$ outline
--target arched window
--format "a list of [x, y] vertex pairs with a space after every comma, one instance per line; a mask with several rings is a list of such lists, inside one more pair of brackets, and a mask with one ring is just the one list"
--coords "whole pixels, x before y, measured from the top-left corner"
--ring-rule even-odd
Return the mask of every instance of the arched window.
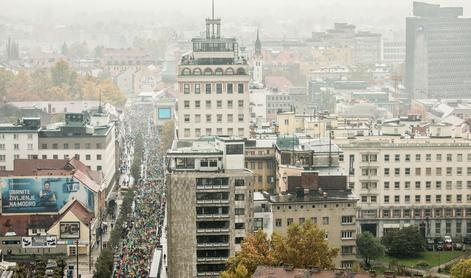
[[191, 74], [191, 70], [188, 68], [184, 68], [182, 71], [182, 75], [190, 75]]
[[226, 71], [226, 75], [233, 75], [234, 73], [234, 72], [233, 68], [227, 68]]
[[212, 75], [213, 72], [212, 72], [211, 68], [206, 68], [204, 71], [204, 75]]
[[245, 75], [246, 74], [244, 69], [242, 68], [238, 68], [237, 71], [237, 75]]
[[201, 75], [201, 69], [200, 68], [196, 68], [193, 70], [193, 74], [196, 75]]
[[221, 68], [217, 68], [215, 71], [215, 75], [223, 75], [223, 69]]

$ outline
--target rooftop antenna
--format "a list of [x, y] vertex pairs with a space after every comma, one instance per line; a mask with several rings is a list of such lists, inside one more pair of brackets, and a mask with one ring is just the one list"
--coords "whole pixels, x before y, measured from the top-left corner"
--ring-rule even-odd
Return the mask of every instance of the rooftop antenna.
[[214, 0], [212, 0], [212, 18], [214, 21]]

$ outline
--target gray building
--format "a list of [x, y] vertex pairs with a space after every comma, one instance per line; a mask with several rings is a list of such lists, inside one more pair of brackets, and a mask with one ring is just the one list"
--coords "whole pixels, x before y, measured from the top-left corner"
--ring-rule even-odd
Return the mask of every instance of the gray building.
[[251, 171], [244, 168], [245, 153], [243, 140], [234, 138], [205, 137], [194, 141], [184, 140], [174, 141], [172, 148], [167, 152], [168, 162], [167, 187], [168, 213], [168, 272], [170, 278], [209, 277], [219, 277], [219, 273], [225, 269], [227, 259], [240, 249], [240, 244], [248, 232], [252, 232], [253, 214], [253, 207], [252, 196], [254, 181], [254, 175]]
[[471, 18], [463, 18], [463, 7], [442, 7], [436, 5], [418, 2], [414, 2], [413, 17], [406, 18], [406, 88], [409, 99], [428, 98], [454, 98], [469, 97], [471, 90]]

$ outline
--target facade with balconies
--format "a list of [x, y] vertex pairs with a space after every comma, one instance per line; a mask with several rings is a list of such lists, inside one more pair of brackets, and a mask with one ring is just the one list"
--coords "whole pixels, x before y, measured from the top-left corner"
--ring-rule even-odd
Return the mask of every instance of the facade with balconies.
[[167, 177], [168, 223], [168, 261], [170, 277], [218, 277], [219, 273], [224, 270], [227, 259], [240, 249], [240, 244], [247, 233], [252, 231], [253, 221], [253, 208], [252, 195], [254, 183], [254, 176], [252, 172], [244, 168], [244, 141], [240, 139], [231, 137], [203, 137], [197, 140], [182, 140], [174, 141], [172, 148], [167, 153], [168, 172]]

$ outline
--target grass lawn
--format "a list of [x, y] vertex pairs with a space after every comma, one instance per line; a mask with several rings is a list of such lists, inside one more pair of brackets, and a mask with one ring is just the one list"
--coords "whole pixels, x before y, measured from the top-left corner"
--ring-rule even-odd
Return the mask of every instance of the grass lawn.
[[430, 268], [447, 262], [465, 253], [461, 251], [436, 251], [434, 252], [430, 251], [426, 251], [421, 253], [418, 257], [412, 258], [395, 258], [388, 256], [384, 256], [378, 260], [385, 263], [389, 263], [393, 260], [396, 259], [400, 265], [403, 265], [409, 267], [416, 267], [417, 263], [422, 261], [427, 262]]

